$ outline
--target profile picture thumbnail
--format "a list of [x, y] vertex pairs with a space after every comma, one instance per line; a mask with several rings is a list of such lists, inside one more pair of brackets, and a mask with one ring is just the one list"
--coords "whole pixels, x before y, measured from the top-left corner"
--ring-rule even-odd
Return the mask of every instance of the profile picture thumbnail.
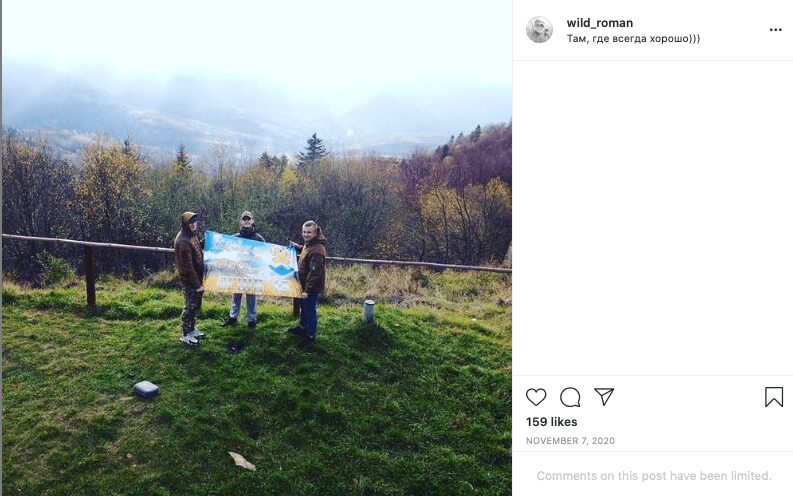
[[547, 41], [552, 37], [553, 27], [550, 21], [546, 18], [538, 16], [531, 19], [528, 24], [526, 29], [528, 37], [534, 42], [539, 43], [543, 43]]

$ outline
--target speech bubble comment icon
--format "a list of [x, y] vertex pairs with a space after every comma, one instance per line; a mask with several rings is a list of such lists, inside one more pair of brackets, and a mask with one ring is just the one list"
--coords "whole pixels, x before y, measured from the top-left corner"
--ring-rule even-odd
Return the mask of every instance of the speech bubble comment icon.
[[526, 396], [529, 401], [535, 406], [537, 406], [545, 400], [546, 396], [546, 391], [542, 388], [537, 389], [531, 388], [526, 391]]
[[577, 389], [572, 387], [568, 387], [561, 392], [560, 399], [563, 405], [567, 407], [580, 407], [580, 394]]

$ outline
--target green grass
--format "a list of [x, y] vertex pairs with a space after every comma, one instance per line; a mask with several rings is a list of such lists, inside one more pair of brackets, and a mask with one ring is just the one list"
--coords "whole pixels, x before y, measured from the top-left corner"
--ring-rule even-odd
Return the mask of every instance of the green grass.
[[[84, 287], [75, 284], [49, 289], [31, 289], [5, 283], [3, 295], [3, 494], [46, 495], [138, 494], [142, 495], [385, 494], [511, 494], [511, 310], [504, 302], [509, 279], [467, 274], [387, 274], [335, 269], [337, 279], [360, 279], [346, 296], [336, 284], [320, 308], [319, 340], [315, 350], [301, 351], [283, 330], [293, 324], [290, 302], [273, 300], [259, 306], [259, 327], [252, 335], [244, 325], [226, 329], [218, 325], [228, 310], [228, 297], [208, 294], [197, 324], [209, 337], [198, 349], [187, 349], [178, 342], [182, 295], [165, 284], [141, 283], [103, 278], [97, 290], [98, 309], [95, 315], [86, 313]], [[362, 327], [358, 291], [387, 302], [382, 277], [413, 281], [414, 289], [395, 304], [377, 304], [377, 327]], [[132, 395], [132, 384], [147, 379], [161, 386], [161, 396], [147, 401]], [[237, 451], [258, 468], [253, 472], [236, 467], [226, 451]], [[238, 355], [226, 352], [226, 343], [247, 340], [249, 346]]]

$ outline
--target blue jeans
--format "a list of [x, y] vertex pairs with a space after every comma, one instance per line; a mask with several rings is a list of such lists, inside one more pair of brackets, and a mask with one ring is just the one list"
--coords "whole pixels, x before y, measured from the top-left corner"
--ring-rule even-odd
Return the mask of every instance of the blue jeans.
[[[257, 318], [256, 309], [256, 295], [250, 294], [246, 294], [246, 318], [248, 322], [256, 322]], [[232, 306], [229, 314], [230, 318], [236, 319], [240, 316], [241, 306], [242, 294], [237, 293], [232, 296]]]
[[309, 292], [308, 297], [300, 300], [300, 325], [306, 329], [306, 336], [311, 337], [316, 337], [318, 318], [317, 310], [318, 294], [317, 292]]

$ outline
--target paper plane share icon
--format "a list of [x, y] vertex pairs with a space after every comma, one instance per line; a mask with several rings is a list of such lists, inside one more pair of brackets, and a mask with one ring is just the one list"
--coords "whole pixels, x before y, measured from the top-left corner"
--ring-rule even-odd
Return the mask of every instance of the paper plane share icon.
[[600, 395], [603, 407], [604, 406], [605, 406], [609, 400], [611, 396], [614, 391], [614, 388], [595, 388], [595, 391]]

